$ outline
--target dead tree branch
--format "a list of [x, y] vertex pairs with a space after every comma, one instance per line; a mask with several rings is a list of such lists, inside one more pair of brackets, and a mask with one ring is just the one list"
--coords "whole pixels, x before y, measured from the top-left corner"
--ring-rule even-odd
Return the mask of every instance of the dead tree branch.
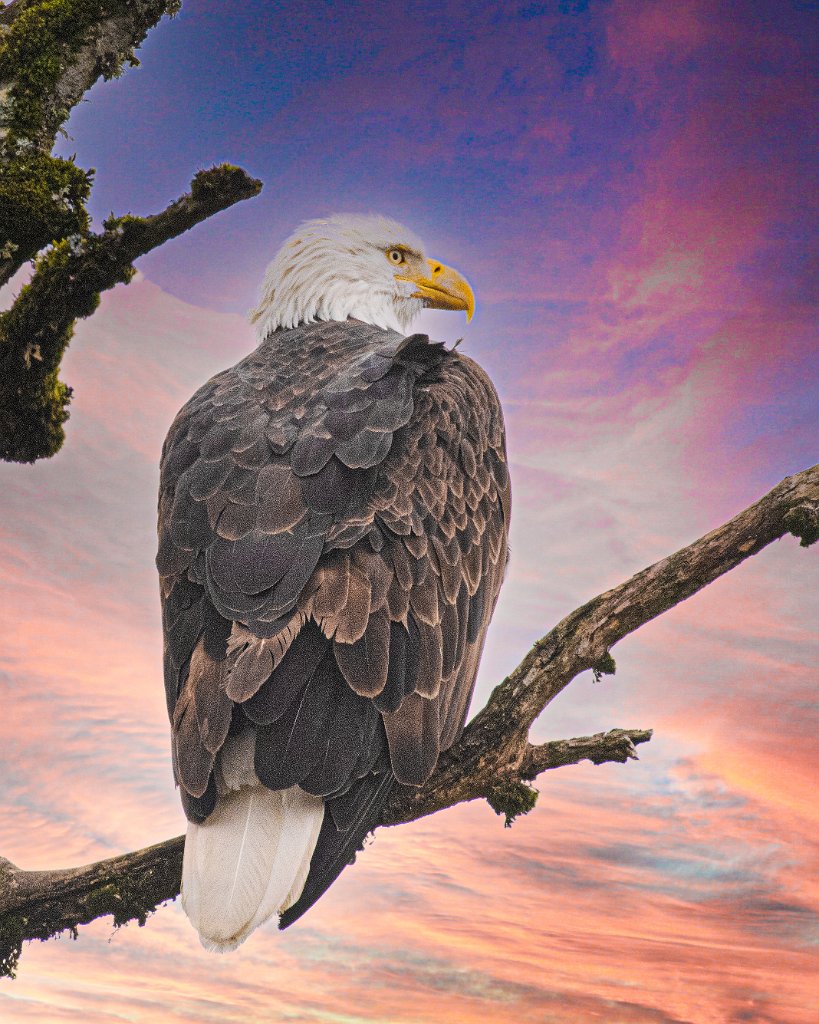
[[179, 8], [178, 0], [19, 0], [0, 11], [0, 285], [48, 244], [87, 229], [88, 221], [85, 204], [90, 188], [90, 177], [72, 162], [49, 155], [56, 137], [73, 108], [97, 80], [118, 77], [127, 65], [139, 65], [135, 52], [147, 34], [165, 14], [173, 15]]
[[[527, 784], [544, 771], [587, 760], [599, 764], [636, 758], [635, 746], [651, 739], [651, 730], [617, 729], [592, 736], [532, 745], [528, 740], [529, 728], [547, 705], [578, 675], [589, 668], [598, 676], [615, 672], [609, 649], [625, 636], [700, 590], [778, 538], [792, 532], [805, 547], [819, 539], [819, 465], [784, 480], [754, 504], [722, 526], [577, 609], [534, 645], [518, 667], [493, 691], [485, 708], [471, 721], [459, 742], [442, 756], [430, 781], [418, 790], [397, 786], [383, 812], [382, 825], [399, 825], [466, 801], [484, 798], [508, 823], [533, 807], [538, 793]], [[110, 914], [118, 925], [134, 919], [143, 925], [148, 914], [179, 893], [183, 837], [177, 837], [155, 846], [80, 868], [30, 873], [0, 859], [0, 973], [13, 974], [24, 940], [48, 938], [65, 930], [75, 934], [78, 926]]]

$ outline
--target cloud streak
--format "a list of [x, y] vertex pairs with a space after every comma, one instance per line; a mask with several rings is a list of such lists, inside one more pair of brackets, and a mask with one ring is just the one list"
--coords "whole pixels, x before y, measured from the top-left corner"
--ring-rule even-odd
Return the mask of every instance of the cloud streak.
[[[804, 47], [793, 11], [776, 20], [708, 4], [616, 4], [551, 14], [534, 5], [501, 11], [453, 3], [432, 20], [377, 10], [366, 23], [327, 7], [321, 26], [297, 6], [283, 27], [240, 3], [229, 17], [192, 8], [166, 36], [180, 92], [213, 107], [211, 145], [243, 147], [275, 200], [217, 221], [142, 264], [146, 277], [106, 295], [99, 313], [79, 326], [63, 374], [76, 390], [66, 449], [46, 465], [0, 468], [0, 599], [11, 623], [0, 651], [0, 853], [29, 868], [78, 863], [163, 839], [184, 827], [171, 779], [153, 555], [158, 453], [172, 415], [202, 381], [253, 347], [252, 330], [234, 310], [252, 303], [257, 272], [295, 217], [378, 203], [412, 222], [435, 251], [474, 278], [481, 307], [463, 345], [497, 380], [506, 412], [515, 499], [511, 566], [480, 675], [476, 706], [549, 626], [586, 600], [712, 528], [810, 460], [816, 411], [804, 242], [809, 173], [802, 140]], [[176, 906], [121, 934], [98, 921], [78, 939], [26, 949], [17, 982], [0, 990], [0, 1018], [16, 1021], [285, 1021], [407, 1024], [616, 1020], [625, 1024], [807, 1024], [812, 1018], [819, 902], [816, 806], [814, 565], [792, 540], [783, 540], [618, 646], [615, 678], [576, 680], [535, 727], [539, 739], [587, 733], [617, 725], [657, 728], [638, 765], [569, 768], [542, 777], [538, 808], [508, 832], [485, 805], [467, 806], [400, 829], [384, 830], [299, 926], [282, 935], [265, 929], [229, 960], [206, 956]], [[94, 96], [96, 124], [82, 129], [109, 146], [113, 124], [130, 126], [107, 156], [127, 187], [148, 188], [127, 169], [135, 147], [153, 152], [161, 173], [199, 150], [178, 124], [178, 145], [147, 143], [157, 109], [175, 123], [162, 73], [146, 59], [146, 70]], [[287, 42], [298, 63], [269, 89], [258, 76]], [[192, 58], [220, 25], [213, 81], [200, 81]], [[452, 342], [464, 329], [443, 314], [425, 314], [425, 329]], [[218, 92], [244, 88], [248, 111], [218, 116]], [[326, 63], [293, 42], [306, 26], [326, 38]]]

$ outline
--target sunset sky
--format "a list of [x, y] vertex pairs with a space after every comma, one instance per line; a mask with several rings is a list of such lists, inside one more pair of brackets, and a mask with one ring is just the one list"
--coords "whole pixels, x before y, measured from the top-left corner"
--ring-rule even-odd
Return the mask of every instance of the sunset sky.
[[[75, 391], [64, 451], [35, 467], [0, 464], [0, 780], [0, 854], [28, 869], [78, 865], [180, 834], [185, 824], [171, 775], [154, 558], [158, 452], [175, 411], [201, 383], [254, 347], [247, 317], [268, 259], [301, 219], [342, 211], [381, 212], [406, 224], [473, 283], [479, 310], [468, 328], [459, 314], [425, 312], [421, 328], [445, 341], [458, 338], [495, 380], [506, 414], [514, 499], [510, 571], [490, 632], [473, 709], [549, 628], [578, 605], [723, 522], [787, 476], [818, 461], [819, 401], [815, 288], [815, 86], [817, 5], [806, 0], [564, 0], [545, 3], [214, 3], [186, 0], [181, 15], [155, 28], [140, 52], [142, 66], [93, 89], [72, 115], [58, 151], [97, 171], [92, 214], [157, 212], [185, 190], [195, 170], [229, 159], [265, 181], [263, 192], [141, 259], [136, 282], [105, 294], [99, 313], [79, 325], [61, 376]], [[458, 807], [412, 825], [383, 831], [313, 910], [285, 934], [268, 925], [231, 957], [207, 955], [176, 904], [116, 933], [107, 918], [68, 938], [25, 948], [17, 980], [0, 982], [0, 1022], [408, 1024], [814, 1024], [819, 983], [819, 854], [816, 552], [787, 537], [615, 648], [616, 677], [579, 677], [535, 725], [538, 741], [622, 726], [656, 729], [636, 764], [568, 767], [541, 777], [538, 807], [508, 831], [485, 803]], [[0, 294], [5, 309], [21, 281]]]

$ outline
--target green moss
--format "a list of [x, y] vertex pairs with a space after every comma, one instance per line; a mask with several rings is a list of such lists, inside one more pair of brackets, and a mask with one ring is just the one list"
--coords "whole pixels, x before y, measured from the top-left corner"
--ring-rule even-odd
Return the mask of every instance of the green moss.
[[812, 505], [806, 503], [790, 509], [784, 517], [784, 524], [791, 534], [800, 539], [800, 546], [807, 548], [819, 540], [819, 509]]
[[594, 682], [599, 683], [603, 675], [614, 675], [616, 672], [616, 664], [612, 656], [607, 651], [596, 665], [592, 666]]
[[[74, 255], [74, 246], [68, 239], [57, 243], [35, 262], [35, 277], [22, 289], [14, 306], [0, 318], [0, 458], [21, 462], [31, 462], [57, 453], [64, 440], [63, 425], [69, 416], [68, 407], [72, 392], [58, 377], [60, 362], [73, 333], [75, 319], [91, 316], [99, 304], [101, 290], [132, 279], [134, 267], [114, 265], [100, 250], [102, 243], [98, 235], [83, 239], [83, 262], [86, 268], [83, 274], [65, 272]], [[57, 313], [43, 324], [42, 310], [46, 305]]]
[[24, 941], [45, 941], [67, 931], [74, 940], [78, 937], [77, 925], [85, 924], [99, 917], [112, 915], [117, 928], [136, 920], [140, 927], [144, 926], [149, 915], [157, 909], [159, 903], [146, 899], [137, 886], [130, 885], [125, 877], [94, 888], [84, 896], [77, 912], [77, 923], [73, 925], [54, 924], [47, 919], [42, 921], [8, 914], [0, 919], [0, 977], [15, 978]]
[[224, 181], [228, 181], [234, 176], [245, 177], [245, 173], [240, 167], [227, 163], [222, 163], [206, 170], [199, 171], [194, 177], [191, 184], [191, 193], [194, 198], [203, 198], [221, 190]]
[[505, 816], [504, 826], [509, 828], [518, 816], [527, 814], [535, 807], [539, 792], [533, 787], [521, 781], [506, 780], [495, 786], [487, 796], [487, 801], [496, 814]]
[[[66, 67], [80, 48], [94, 39], [100, 20], [125, 12], [129, 5], [121, 0], [41, 0], [30, 4], [19, 14], [0, 43], [0, 80], [13, 82], [4, 126], [9, 134], [9, 143], [25, 139], [41, 145], [53, 135], [70, 112], [55, 102], [55, 88]], [[135, 23], [138, 46], [149, 29], [164, 13], [175, 14], [180, 2], [147, 4], [143, 13], [129, 12]], [[97, 62], [96, 73], [106, 79], [118, 76], [126, 64], [138, 64], [132, 48]]]
[[87, 908], [95, 917], [101, 916], [109, 912], [112, 902], [117, 896], [117, 888], [111, 883], [109, 883], [89, 892], [84, 901]]
[[140, 928], [144, 926], [149, 915], [155, 912], [159, 904], [148, 900], [138, 887], [130, 885], [126, 877], [122, 876], [91, 891], [84, 899], [83, 923], [107, 915], [113, 915], [115, 928], [122, 927], [135, 920]]
[[14, 82], [10, 96], [11, 102], [5, 125], [12, 140], [23, 139], [40, 139], [41, 134], [55, 131], [68, 114], [68, 110], [55, 108], [51, 102], [55, 87], [71, 55], [90, 39], [92, 31], [108, 5], [95, 0], [45, 0], [23, 11], [13, 23], [0, 48], [0, 74], [5, 80]]
[[84, 171], [71, 161], [32, 151], [15, 160], [0, 164], [0, 238], [14, 239], [17, 247], [15, 255], [18, 259], [27, 260], [55, 240], [87, 232], [89, 221], [85, 207], [90, 191], [93, 172]]
[[[151, 237], [156, 221], [125, 216], [108, 220], [106, 236], [90, 234], [86, 207], [93, 175], [69, 161], [49, 155], [54, 136], [83, 91], [98, 77], [110, 78], [137, 61], [133, 51], [163, 14], [176, 14], [180, 1], [143, 0], [138, 4], [124, 0], [17, 0], [17, 17], [0, 34], [0, 104], [0, 281], [6, 281], [16, 269], [45, 250], [35, 266], [35, 275], [7, 313], [0, 313], [0, 458], [27, 463], [57, 453], [63, 442], [71, 391], [58, 377], [61, 358], [72, 336], [75, 319], [89, 316], [98, 307], [100, 292], [132, 278], [135, 271], [127, 260], [159, 243]], [[236, 201], [239, 184], [253, 194], [262, 187], [237, 167], [226, 165], [196, 174], [193, 195], [218, 209]], [[100, 25], [114, 17], [131, 45], [106, 56], [88, 45], [100, 38]], [[121, 247], [111, 244], [110, 232], [128, 234]], [[201, 208], [190, 213], [190, 224], [184, 225], [185, 206], [181, 231], [203, 217]], [[68, 269], [68, 260], [81, 255]]]
[[[14, 261], [20, 266], [53, 241], [88, 231], [88, 218], [85, 205], [89, 195], [92, 175], [68, 161], [48, 155], [55, 135], [70, 113], [69, 105], [81, 97], [58, 93], [58, 84], [83, 47], [97, 37], [102, 19], [126, 15], [134, 22], [134, 40], [137, 46], [163, 13], [176, 13], [180, 3], [147, 2], [138, 12], [124, 0], [19, 0], [20, 13], [0, 39], [0, 82], [9, 84], [0, 106], [4, 136], [0, 145], [0, 238], [15, 244]], [[109, 78], [120, 74], [126, 63], [137, 64], [132, 48], [114, 55], [97, 58], [89, 76]]]
[[15, 978], [21, 952], [24, 932], [25, 919], [7, 915], [0, 920], [0, 977]]

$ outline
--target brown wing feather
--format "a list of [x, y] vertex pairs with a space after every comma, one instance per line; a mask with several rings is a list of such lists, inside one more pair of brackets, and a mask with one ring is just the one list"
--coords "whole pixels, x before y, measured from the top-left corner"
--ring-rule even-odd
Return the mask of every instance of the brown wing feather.
[[[400, 681], [404, 698], [393, 711], [394, 694], [386, 694], [381, 702], [392, 769], [401, 783], [420, 785], [435, 767], [439, 751], [452, 745], [463, 727], [490, 618], [496, 602], [505, 569], [509, 508], [509, 486], [500, 408], [495, 392], [482, 370], [471, 361], [449, 353], [442, 355], [416, 386], [414, 415], [396, 436], [393, 450], [381, 466], [370, 503], [384, 543], [379, 553], [372, 552], [366, 539], [353, 548], [353, 557], [385, 596], [386, 620], [411, 628], [417, 648], [410, 659], [402, 647], [401, 658], [416, 667], [411, 690], [405, 678]], [[353, 608], [341, 610], [335, 648], [345, 678], [356, 689], [355, 674], [360, 671], [367, 681], [357, 688], [375, 698], [387, 684], [388, 662], [397, 648], [387, 645], [384, 617], [372, 614], [361, 639], [345, 647], [345, 616], [361, 628]]]
[[[409, 338], [352, 322], [313, 325], [275, 334], [246, 359], [208, 382], [178, 414], [163, 450], [157, 563], [162, 583], [167, 698], [174, 731], [174, 764], [187, 814], [201, 821], [216, 804], [215, 773], [225, 737], [250, 725], [257, 729], [256, 771], [271, 788], [298, 783], [325, 797], [337, 826], [323, 828], [316, 859], [337, 874], [377, 814], [390, 786], [377, 781], [386, 772], [404, 784], [422, 785], [463, 727], [487, 629], [504, 574], [509, 514], [509, 488], [500, 405], [491, 384], [478, 365], [419, 336]], [[304, 894], [323, 891], [329, 879], [312, 877]]]
[[[436, 347], [359, 323], [313, 325], [273, 336], [240, 364], [209, 381], [177, 415], [163, 450], [159, 512], [159, 568], [162, 584], [167, 699], [174, 730], [184, 737], [176, 749], [178, 779], [191, 797], [202, 797], [206, 766], [213, 763], [229, 731], [243, 729], [245, 703], [254, 701], [254, 709], [280, 706], [265, 693], [287, 680], [285, 691], [311, 705], [309, 687], [320, 693], [331, 683], [310, 673], [309, 658], [300, 677], [291, 663], [279, 672], [279, 665], [306, 622], [313, 621], [340, 643], [352, 644], [361, 639], [372, 617], [375, 639], [380, 621], [389, 633], [383, 609], [393, 577], [390, 560], [377, 553], [385, 544], [369, 503], [380, 467], [413, 410], [413, 385], [426, 367], [410, 350], [434, 353]], [[335, 730], [351, 736], [349, 717], [360, 713], [343, 703], [313, 738], [318, 749]], [[366, 731], [372, 750], [355, 771], [368, 771], [384, 740], [371, 745], [372, 729]], [[379, 681], [370, 679], [354, 687], [375, 695]], [[193, 773], [191, 790], [185, 783], [188, 762]], [[306, 735], [313, 736], [300, 719], [295, 724]]]

